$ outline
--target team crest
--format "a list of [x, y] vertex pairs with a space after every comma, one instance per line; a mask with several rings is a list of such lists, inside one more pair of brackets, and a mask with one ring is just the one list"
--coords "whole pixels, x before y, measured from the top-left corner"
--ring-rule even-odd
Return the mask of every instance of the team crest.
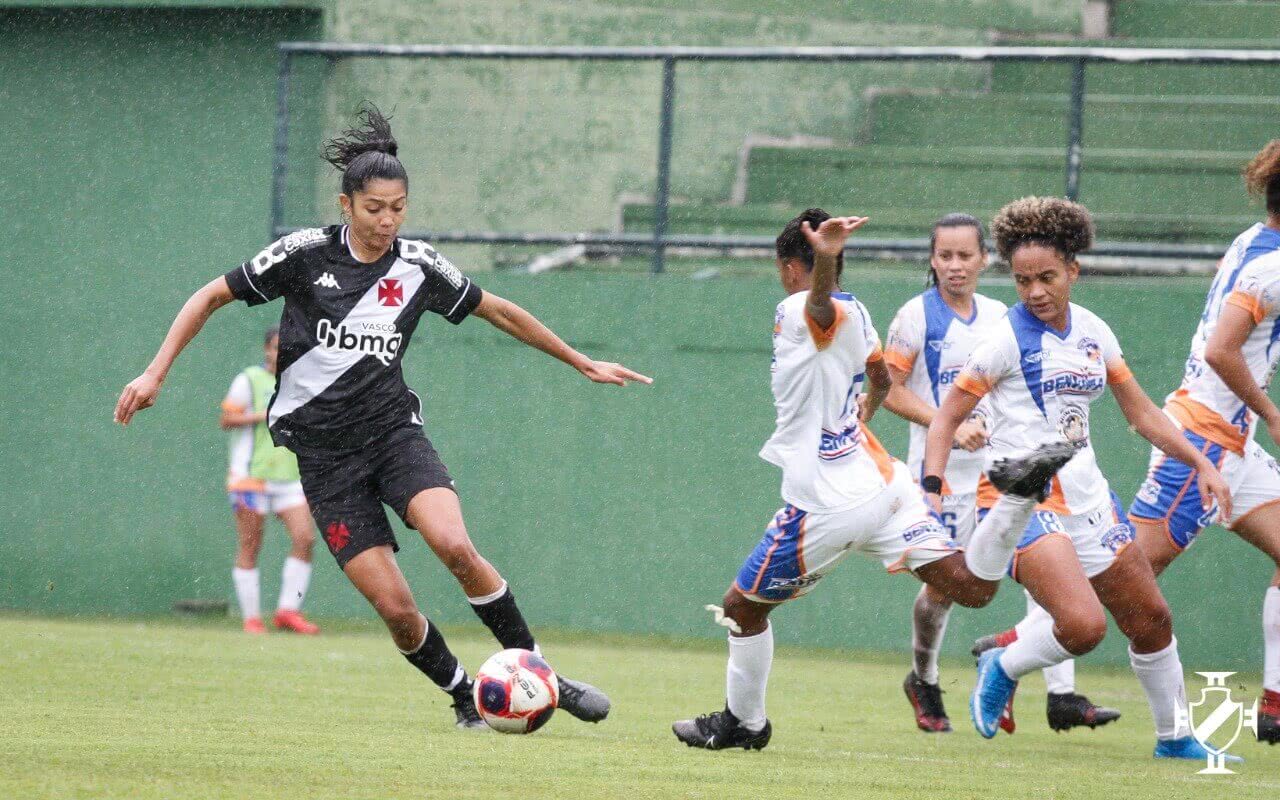
[[378, 289], [378, 298], [379, 302], [382, 306], [393, 307], [399, 307], [404, 303], [402, 281], [398, 279], [383, 278], [379, 280]]
[[1189, 728], [1192, 736], [1208, 751], [1208, 766], [1198, 774], [1235, 774], [1225, 766], [1227, 749], [1234, 743], [1243, 729], [1251, 729], [1257, 736], [1257, 701], [1249, 709], [1233, 698], [1231, 688], [1226, 685], [1226, 679], [1235, 672], [1198, 672], [1207, 679], [1208, 685], [1202, 688], [1200, 699], [1184, 708], [1179, 706], [1175, 710], [1178, 724]]
[[1083, 408], [1073, 404], [1067, 404], [1062, 409], [1059, 415], [1058, 426], [1059, 431], [1065, 439], [1078, 447], [1082, 447], [1088, 438], [1088, 418]]
[[1102, 358], [1101, 347], [1097, 341], [1088, 337], [1084, 337], [1078, 342], [1077, 346], [1087, 357], [1091, 361], [1102, 363]]

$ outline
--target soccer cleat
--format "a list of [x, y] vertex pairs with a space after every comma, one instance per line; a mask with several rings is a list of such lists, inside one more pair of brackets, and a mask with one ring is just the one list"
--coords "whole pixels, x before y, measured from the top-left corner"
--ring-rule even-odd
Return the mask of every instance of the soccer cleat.
[[1061, 732], [1075, 727], [1086, 726], [1092, 729], [1119, 719], [1122, 714], [1117, 710], [1098, 706], [1089, 701], [1084, 695], [1074, 693], [1048, 694], [1046, 714], [1049, 726], [1052, 730]]
[[256, 635], [262, 635], [268, 633], [262, 621], [259, 617], [246, 618], [243, 622], [243, 629], [245, 633]]
[[1068, 442], [1061, 440], [1040, 445], [1028, 455], [1018, 458], [1002, 458], [995, 461], [988, 472], [988, 478], [999, 491], [1010, 495], [1042, 501], [1047, 497], [1049, 480], [1077, 453], [1075, 446]]
[[746, 750], [761, 750], [769, 743], [772, 731], [771, 724], [767, 719], [761, 731], [753, 732], [741, 726], [739, 721], [727, 708], [723, 711], [719, 711], [690, 720], [677, 721], [672, 725], [672, 729], [677, 738], [690, 747], [698, 747], [711, 750], [738, 748]]
[[1264, 690], [1261, 704], [1258, 710], [1257, 723], [1257, 737], [1259, 741], [1274, 745], [1280, 742], [1280, 692], [1269, 690]]
[[[1204, 761], [1208, 759], [1209, 753], [1194, 737], [1189, 735], [1177, 739], [1163, 740], [1157, 740], [1152, 757], [1159, 759], [1182, 759]], [[1226, 753], [1224, 758], [1226, 763], [1242, 763], [1244, 758]]]
[[1009, 677], [999, 663], [999, 656], [1004, 652], [1004, 648], [994, 648], [985, 652], [979, 657], [977, 681], [970, 699], [970, 716], [976, 730], [985, 738], [990, 739], [994, 737], [1000, 728], [1000, 722], [1017, 686], [1017, 681]]
[[474, 702], [472, 691], [472, 684], [471, 680], [465, 680], [449, 693], [453, 700], [451, 707], [455, 710], [456, 727], [463, 730], [473, 730], [488, 729], [489, 727], [480, 716]]
[[1007, 647], [1018, 639], [1016, 629], [1009, 629], [996, 634], [985, 635], [977, 639], [971, 649], [971, 654], [976, 658], [986, 651], [996, 647]]
[[1004, 710], [1001, 715], [999, 722], [1000, 729], [1011, 735], [1016, 732], [1016, 721], [1014, 715], [1014, 701], [1016, 693], [1016, 685], [1015, 690], [1011, 694]]
[[273, 624], [277, 629], [286, 630], [305, 635], [314, 635], [319, 633], [319, 627], [305, 618], [299, 611], [281, 609], [276, 612], [273, 619]]
[[595, 723], [602, 721], [608, 716], [611, 706], [610, 700], [601, 690], [587, 683], [571, 680], [558, 675], [559, 691], [558, 708], [562, 709], [579, 720]]
[[927, 732], [951, 732], [952, 728], [946, 713], [941, 696], [943, 692], [938, 685], [925, 682], [912, 670], [904, 679], [903, 690], [915, 713], [916, 723], [920, 730]]

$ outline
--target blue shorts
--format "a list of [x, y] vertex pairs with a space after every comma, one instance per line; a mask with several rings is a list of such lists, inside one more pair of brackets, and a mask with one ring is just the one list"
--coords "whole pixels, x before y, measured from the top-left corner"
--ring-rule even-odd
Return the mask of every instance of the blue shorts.
[[[1016, 579], [1018, 557], [1047, 537], [1053, 535], [1065, 536], [1071, 541], [1087, 577], [1092, 578], [1109, 568], [1121, 551], [1135, 540], [1135, 532], [1119, 497], [1114, 491], [1110, 491], [1110, 503], [1101, 505], [1090, 512], [1065, 516], [1052, 511], [1038, 510], [1034, 512], [1017, 545], [1015, 556], [1007, 572]], [[985, 518], [988, 509], [979, 509], [979, 518]]]
[[[1140, 488], [1131, 507], [1132, 516], [1140, 520], [1166, 524], [1169, 538], [1180, 551], [1189, 547], [1201, 530], [1213, 522], [1217, 515], [1216, 506], [1205, 511], [1197, 480], [1197, 471], [1182, 462], [1161, 454], [1153, 457], [1146, 480]], [[1227, 454], [1226, 448], [1184, 428], [1183, 436], [1211, 462], [1221, 470]]]

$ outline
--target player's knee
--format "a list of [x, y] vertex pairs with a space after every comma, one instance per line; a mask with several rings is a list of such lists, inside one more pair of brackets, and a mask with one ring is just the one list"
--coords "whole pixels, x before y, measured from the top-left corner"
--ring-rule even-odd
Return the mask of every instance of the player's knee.
[[421, 614], [411, 596], [395, 596], [376, 599], [373, 603], [375, 610], [393, 632], [412, 629], [418, 625], [418, 621]]
[[1156, 598], [1135, 615], [1138, 622], [1132, 629], [1126, 631], [1132, 644], [1138, 649], [1144, 652], [1152, 652], [1165, 648], [1172, 639], [1173, 631], [1172, 613], [1166, 601], [1162, 598]]
[[768, 607], [751, 601], [739, 592], [732, 588], [726, 592], [722, 601], [725, 616], [735, 622], [743, 633], [749, 635], [763, 631], [767, 623]]
[[1100, 608], [1099, 609], [1077, 610], [1056, 619], [1057, 636], [1063, 647], [1076, 656], [1084, 655], [1097, 647], [1103, 640], [1106, 634], [1106, 619]]
[[460, 579], [465, 579], [473, 575], [482, 563], [481, 557], [467, 537], [463, 535], [436, 549], [437, 555], [446, 568], [456, 577]]

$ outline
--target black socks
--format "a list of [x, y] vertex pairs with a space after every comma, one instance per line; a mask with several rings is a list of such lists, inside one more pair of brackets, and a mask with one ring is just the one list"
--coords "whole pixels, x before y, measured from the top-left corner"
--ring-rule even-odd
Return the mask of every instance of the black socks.
[[508, 587], [504, 587], [502, 594], [497, 598], [488, 602], [478, 603], [471, 599], [473, 609], [482, 622], [488, 627], [504, 649], [518, 648], [532, 651], [535, 647], [535, 641], [516, 603], [514, 596]]

